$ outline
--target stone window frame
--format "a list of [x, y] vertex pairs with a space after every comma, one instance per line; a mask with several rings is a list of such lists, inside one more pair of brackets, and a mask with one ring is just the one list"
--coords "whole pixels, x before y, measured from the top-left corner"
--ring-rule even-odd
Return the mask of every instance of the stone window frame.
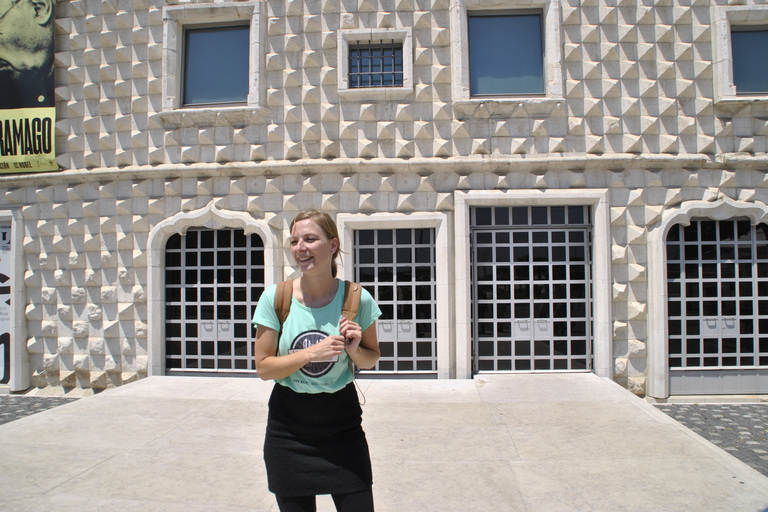
[[749, 103], [758, 103], [768, 106], [768, 95], [762, 94], [738, 95], [734, 82], [731, 37], [731, 26], [768, 25], [768, 6], [744, 5], [738, 6], [720, 6], [712, 8], [713, 29], [712, 34], [714, 72], [714, 95], [715, 105], [720, 108], [737, 107]]
[[[162, 109], [164, 113], [184, 111], [191, 112], [213, 112], [239, 110], [254, 110], [265, 106], [265, 43], [264, 39], [266, 18], [262, 13], [266, 3], [262, 1], [253, 2], [188, 4], [163, 7], [163, 90]], [[249, 80], [247, 102], [241, 105], [188, 107], [182, 105], [183, 56], [184, 46], [183, 32], [185, 27], [216, 26], [229, 23], [244, 23], [250, 23]]]
[[670, 377], [668, 341], [668, 318], [667, 307], [668, 303], [666, 245], [667, 235], [672, 226], [680, 224], [685, 226], [690, 225], [692, 219], [726, 220], [736, 218], [748, 218], [753, 226], [762, 223], [768, 223], [768, 205], [758, 201], [748, 203], [731, 199], [723, 196], [715, 202], [701, 201], [691, 201], [682, 203], [679, 208], [665, 212], [660, 222], [649, 230], [647, 238], [647, 297], [654, 299], [648, 300], [647, 317], [648, 334], [647, 339], [647, 364], [646, 396], [658, 399], [667, 399], [670, 395]]
[[[358, 100], [362, 99], [371, 100], [395, 100], [407, 98], [413, 95], [414, 90], [413, 65], [413, 40], [411, 28], [395, 28], [393, 29], [351, 29], [338, 31], [337, 53], [338, 71], [337, 88], [340, 99]], [[403, 87], [379, 87], [349, 88], [348, 84], [349, 68], [349, 47], [353, 45], [382, 39], [401, 43], [403, 47]]]
[[217, 208], [213, 200], [203, 208], [188, 212], [179, 212], [156, 225], [149, 233], [147, 243], [147, 350], [148, 362], [147, 372], [149, 376], [165, 375], [165, 251], [168, 240], [175, 234], [185, 235], [190, 228], [225, 229], [243, 229], [246, 236], [257, 234], [261, 237], [264, 245], [265, 288], [283, 280], [282, 273], [281, 245], [275, 232], [265, 220], [254, 218], [250, 213]]
[[[493, 102], [503, 105], [515, 106], [520, 104], [555, 105], [564, 101], [562, 14], [559, 0], [531, 0], [508, 2], [501, 0], [452, 0], [450, 15], [450, 24], [452, 36], [452, 51], [453, 97], [455, 106], [470, 106]], [[542, 12], [544, 33], [544, 70], [545, 94], [541, 95], [490, 96], [472, 97], [470, 93], [470, 85], [468, 35], [468, 13], [480, 13], [487, 11], [513, 14], [517, 11], [525, 12], [537, 9]]]
[[457, 378], [472, 378], [472, 309], [471, 292], [472, 280], [470, 270], [472, 266], [470, 253], [471, 247], [470, 210], [476, 206], [525, 206], [586, 205], [592, 207], [592, 251], [593, 343], [592, 350], [593, 364], [592, 373], [607, 379], [613, 379], [613, 331], [611, 251], [610, 204], [608, 188], [585, 190], [545, 190], [535, 193], [526, 190], [492, 191], [471, 191], [456, 195], [454, 213], [455, 218], [454, 227], [455, 253], [454, 260], [455, 320], [453, 324], [455, 333]]

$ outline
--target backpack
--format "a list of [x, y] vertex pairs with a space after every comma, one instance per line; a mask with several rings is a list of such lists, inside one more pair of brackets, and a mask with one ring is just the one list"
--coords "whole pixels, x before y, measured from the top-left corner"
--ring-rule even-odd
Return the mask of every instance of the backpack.
[[[362, 289], [361, 284], [345, 281], [345, 287], [343, 304], [342, 309], [342, 316], [353, 322], [358, 312], [361, 298]], [[280, 331], [282, 331], [282, 326], [290, 311], [292, 296], [292, 286], [293, 280], [287, 280], [277, 284], [277, 288], [275, 298], [275, 308], [280, 324]]]
[[[292, 299], [292, 286], [293, 280], [291, 279], [277, 283], [275, 299], [275, 308], [280, 324], [280, 328], [278, 336], [282, 331], [282, 327], [290, 311]], [[341, 316], [353, 322], [359, 310], [362, 290], [361, 284], [345, 281], [345, 286], [344, 297]], [[350, 357], [349, 362], [350, 369], [354, 375], [355, 373], [354, 363]]]

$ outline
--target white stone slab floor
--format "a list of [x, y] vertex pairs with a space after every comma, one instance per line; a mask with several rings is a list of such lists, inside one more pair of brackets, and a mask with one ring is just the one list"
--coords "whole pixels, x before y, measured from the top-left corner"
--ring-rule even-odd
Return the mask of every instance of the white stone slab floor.
[[[482, 375], [472, 380], [359, 380], [360, 389], [365, 398], [364, 423], [372, 453], [376, 512], [430, 512], [686, 511], [762, 511], [768, 507], [768, 479], [754, 470], [612, 382], [590, 374]], [[268, 492], [262, 454], [268, 397], [273, 384], [254, 378], [200, 377], [152, 377], [0, 426], [0, 510], [8, 512], [50, 510], [59, 511], [258, 512], [277, 511], [273, 496]], [[319, 512], [334, 511], [330, 497], [318, 498]]]

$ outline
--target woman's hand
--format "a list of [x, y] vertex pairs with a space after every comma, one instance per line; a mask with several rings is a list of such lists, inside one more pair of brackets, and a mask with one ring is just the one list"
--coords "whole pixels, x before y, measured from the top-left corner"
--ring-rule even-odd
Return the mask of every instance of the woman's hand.
[[314, 345], [305, 349], [310, 356], [312, 362], [316, 362], [325, 361], [337, 357], [343, 353], [345, 349], [345, 340], [344, 336], [338, 335], [331, 335]]
[[360, 325], [354, 322], [344, 319], [340, 321], [340, 331], [347, 341], [346, 349], [349, 356], [358, 368], [363, 369], [369, 369], [374, 367], [380, 356], [380, 350], [378, 345], [376, 323], [373, 323], [363, 332]]
[[283, 379], [298, 371], [307, 364], [314, 361], [324, 361], [342, 354], [345, 349], [344, 337], [340, 335], [329, 336], [313, 346], [286, 355], [276, 356], [278, 341], [278, 334], [276, 330], [258, 325], [256, 339], [254, 345], [254, 355], [257, 373], [262, 380]]
[[347, 352], [351, 354], [357, 349], [362, 339], [362, 330], [360, 325], [343, 317], [340, 319], [340, 330], [341, 336], [345, 339]]

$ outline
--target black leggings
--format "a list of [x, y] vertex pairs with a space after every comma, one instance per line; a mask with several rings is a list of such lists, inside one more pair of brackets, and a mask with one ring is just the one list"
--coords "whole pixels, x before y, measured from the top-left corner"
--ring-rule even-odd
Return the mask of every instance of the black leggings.
[[[357, 493], [348, 494], [332, 495], [334, 503], [338, 512], [374, 512], [372, 489], [368, 489]], [[287, 497], [283, 496], [276, 496], [278, 505], [281, 512], [316, 512], [316, 496]]]

